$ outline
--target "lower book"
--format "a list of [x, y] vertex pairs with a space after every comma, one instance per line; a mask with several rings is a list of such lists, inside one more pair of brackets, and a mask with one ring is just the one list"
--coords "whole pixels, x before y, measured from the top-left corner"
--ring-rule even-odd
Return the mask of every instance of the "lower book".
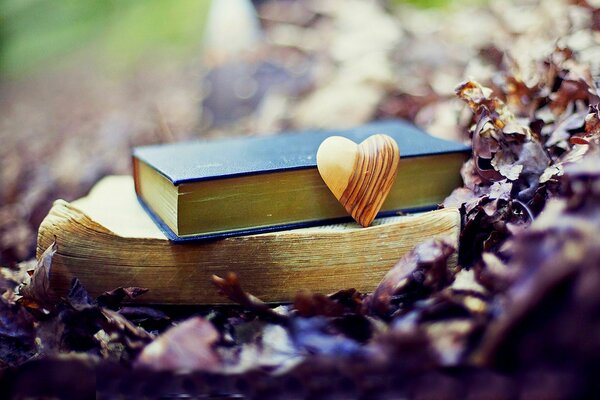
[[390, 268], [406, 253], [423, 240], [434, 237], [444, 237], [457, 246], [460, 227], [460, 215], [457, 209], [444, 209], [411, 215], [387, 217], [376, 220], [371, 227], [363, 228], [354, 223], [330, 225], [199, 242], [177, 243], [170, 242], [138, 203], [131, 176], [110, 176], [100, 181], [87, 196], [71, 203], [58, 199], [39, 228], [37, 250], [38, 256], [56, 240], [57, 250], [52, 260], [51, 285], [57, 296], [63, 296], [68, 292], [72, 278], [78, 278], [90, 293], [95, 296], [119, 286], [133, 286], [149, 288], [149, 292], [138, 298], [136, 302], [168, 304], [214, 304], [227, 302], [211, 283], [212, 274], [222, 276], [235, 271], [245, 290], [268, 302], [289, 302], [299, 290], [307, 290], [325, 294], [347, 288], [354, 288], [363, 292], [372, 291]]

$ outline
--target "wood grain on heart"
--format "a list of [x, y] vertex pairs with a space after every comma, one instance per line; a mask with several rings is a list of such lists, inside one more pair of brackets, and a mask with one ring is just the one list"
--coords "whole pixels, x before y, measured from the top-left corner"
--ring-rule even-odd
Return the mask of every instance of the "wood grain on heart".
[[317, 166], [320, 174], [325, 183], [351, 216], [364, 227], [369, 226], [379, 211], [392, 187], [397, 174], [400, 157], [399, 149], [395, 141], [387, 135], [379, 134], [369, 137], [358, 145], [347, 138], [337, 136], [329, 137], [321, 143], [317, 153]]

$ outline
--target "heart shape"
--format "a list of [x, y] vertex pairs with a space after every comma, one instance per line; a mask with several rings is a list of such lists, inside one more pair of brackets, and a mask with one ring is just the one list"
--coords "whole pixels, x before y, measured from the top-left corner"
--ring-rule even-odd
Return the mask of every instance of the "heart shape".
[[391, 137], [381, 134], [376, 134], [366, 139], [358, 145], [349, 139], [338, 136], [329, 137], [321, 143], [317, 153], [317, 168], [324, 182], [350, 215], [362, 226], [366, 227], [370, 225], [379, 211], [392, 187], [396, 177], [400, 158], [400, 154], [397, 144]]

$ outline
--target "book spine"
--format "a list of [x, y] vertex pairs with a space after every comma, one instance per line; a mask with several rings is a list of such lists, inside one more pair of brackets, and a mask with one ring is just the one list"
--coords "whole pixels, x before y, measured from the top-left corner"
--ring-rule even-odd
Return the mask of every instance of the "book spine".
[[139, 179], [139, 160], [134, 156], [132, 156], [132, 167], [134, 182], [135, 191], [138, 196], [140, 195], [140, 189], [139, 184], [140, 186]]

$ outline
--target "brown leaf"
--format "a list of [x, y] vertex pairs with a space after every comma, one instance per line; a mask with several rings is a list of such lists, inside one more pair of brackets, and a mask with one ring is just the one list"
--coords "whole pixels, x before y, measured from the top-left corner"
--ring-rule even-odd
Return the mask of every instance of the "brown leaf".
[[594, 104], [589, 107], [589, 112], [585, 118], [584, 132], [574, 136], [572, 136], [570, 140], [571, 144], [583, 144], [587, 145], [591, 144], [596, 146], [600, 145], [600, 104]]
[[106, 308], [103, 308], [99, 310], [104, 318], [100, 322], [100, 324], [107, 333], [112, 333], [116, 334], [115, 340], [123, 342], [130, 349], [139, 351], [145, 344], [154, 339], [154, 336], [142, 328], [135, 325], [124, 316], [117, 312]]
[[99, 296], [98, 296], [97, 300], [100, 306], [107, 307], [113, 309], [117, 309], [121, 304], [121, 302], [127, 298], [129, 299], [133, 299], [147, 292], [150, 290], [146, 288], [134, 287], [121, 287], [105, 292]]
[[595, 104], [590, 106], [589, 113], [585, 119], [585, 130], [586, 134], [591, 135], [600, 136], [600, 104]]
[[578, 100], [586, 100], [591, 96], [589, 91], [590, 87], [583, 79], [581, 80], [566, 80], [562, 82], [559, 90], [551, 95], [550, 98], [553, 101], [549, 104], [552, 110], [556, 115], [562, 114], [570, 104]]
[[417, 246], [409, 253], [404, 256], [384, 277], [374, 292], [364, 302], [369, 312], [381, 316], [386, 316], [390, 311], [392, 302], [395, 296], [404, 295], [407, 301], [413, 301], [426, 296], [431, 293], [440, 290], [451, 283], [454, 273], [447, 268], [448, 258], [455, 252], [454, 247], [444, 240], [438, 239], [430, 239]]
[[238, 304], [264, 318], [276, 323], [285, 324], [288, 322], [288, 318], [285, 316], [276, 312], [264, 302], [251, 294], [246, 292], [242, 289], [236, 274], [231, 272], [224, 279], [214, 274], [212, 277], [212, 282], [219, 288], [219, 292], [233, 302]]
[[306, 291], [302, 291], [295, 296], [294, 303], [294, 308], [301, 317], [311, 317], [319, 315], [323, 316], [334, 317], [342, 315], [344, 311], [344, 307], [323, 294], [317, 294]]
[[116, 332], [121, 331], [126, 332], [131, 335], [138, 337], [142, 339], [151, 339], [154, 337], [144, 330], [136, 326], [132, 323], [125, 317], [121, 314], [115, 311], [108, 309], [101, 309], [101, 314], [105, 317], [105, 322], [103, 322], [104, 328], [107, 332]]
[[589, 143], [589, 141], [584, 138], [575, 136], [570, 139], [570, 143], [574, 145], [588, 145]]
[[[573, 357], [595, 357], [587, 354], [586, 348], [596, 351], [600, 343], [593, 334], [585, 335], [582, 327], [589, 323], [589, 332], [595, 332], [597, 328], [597, 312], [600, 302], [597, 287], [600, 277], [598, 270], [600, 255], [597, 239], [600, 234], [600, 156], [588, 156], [578, 163], [566, 168], [564, 192], [566, 199], [556, 199], [548, 203], [544, 211], [529, 228], [514, 236], [510, 241], [511, 256], [508, 264], [504, 265], [494, 256], [485, 256], [486, 268], [510, 284], [504, 294], [504, 309], [498, 318], [489, 326], [479, 350], [478, 357], [482, 361], [499, 365], [508, 363], [538, 363], [542, 360], [562, 360], [561, 354], [568, 354]], [[585, 293], [577, 293], [577, 285], [585, 286]], [[576, 346], [564, 346], [570, 341], [577, 342]], [[568, 319], [574, 323], [565, 323]]]
[[519, 122], [511, 111], [498, 97], [492, 95], [490, 89], [484, 87], [477, 82], [469, 81], [459, 86], [456, 90], [457, 95], [467, 103], [474, 113], [476, 124], [472, 129], [474, 166], [479, 175], [488, 183], [498, 181], [507, 178], [512, 181], [520, 179], [528, 186], [532, 186], [528, 193], [535, 189], [537, 179], [543, 172], [549, 164], [550, 160], [538, 138], [528, 127]]
[[221, 360], [213, 348], [219, 337], [219, 333], [211, 323], [200, 317], [193, 317], [168, 330], [151, 343], [145, 347], [136, 362], [137, 366], [148, 367], [157, 370], [178, 370], [192, 371], [197, 370], [216, 371], [221, 368]]
[[80, 311], [86, 308], [94, 307], [95, 303], [85, 288], [77, 278], [73, 278], [71, 284], [71, 288], [67, 297], [66, 300], [70, 305], [70, 306], [79, 311]]
[[56, 304], [57, 298], [50, 285], [50, 279], [52, 264], [52, 259], [58, 248], [55, 240], [43, 253], [40, 257], [31, 277], [31, 283], [21, 289], [24, 301], [37, 303], [43, 307], [51, 307]]

